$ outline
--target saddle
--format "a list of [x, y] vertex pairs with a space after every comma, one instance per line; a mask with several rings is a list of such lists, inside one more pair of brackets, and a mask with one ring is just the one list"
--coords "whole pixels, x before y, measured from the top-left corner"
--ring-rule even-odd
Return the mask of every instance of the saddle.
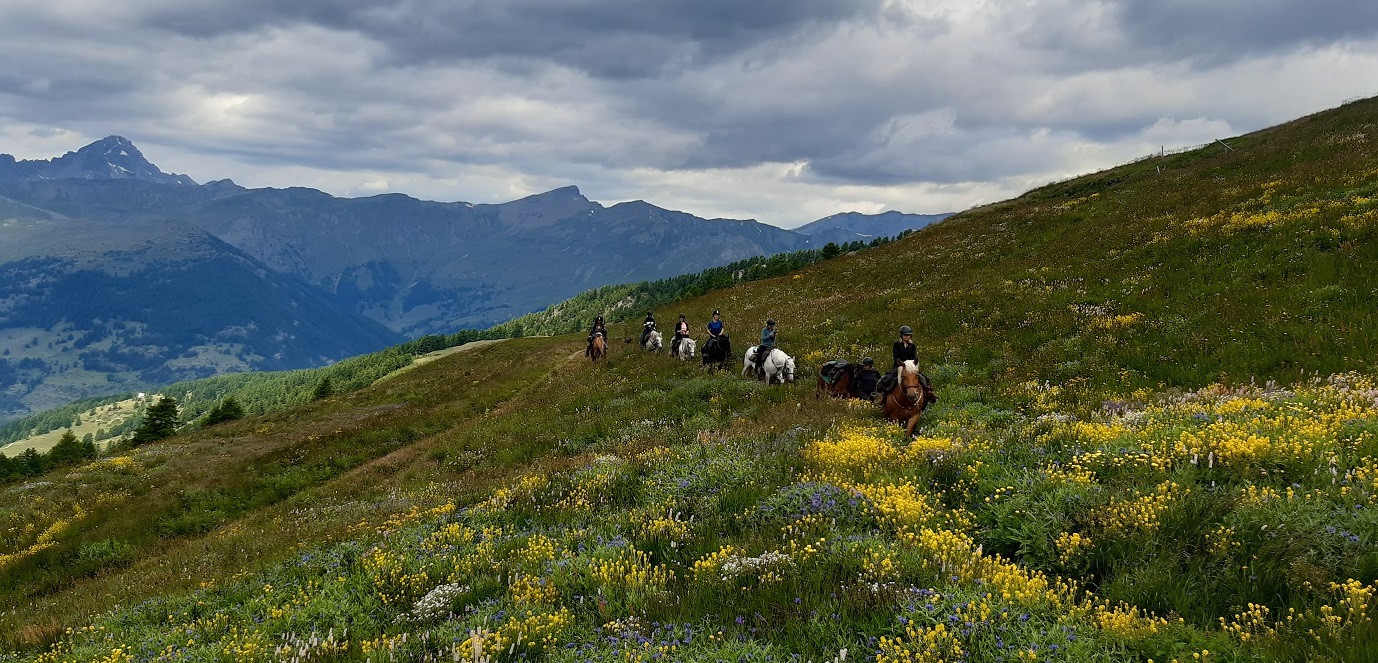
[[835, 360], [827, 362], [820, 367], [820, 376], [826, 384], [830, 385], [835, 384], [838, 379], [845, 373], [852, 369], [852, 365], [844, 359]]

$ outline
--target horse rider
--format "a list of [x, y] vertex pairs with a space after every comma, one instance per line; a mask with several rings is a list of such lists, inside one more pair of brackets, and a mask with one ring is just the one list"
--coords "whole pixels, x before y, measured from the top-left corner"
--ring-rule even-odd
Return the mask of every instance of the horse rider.
[[861, 363], [861, 369], [854, 374], [852, 385], [852, 391], [856, 396], [870, 400], [882, 375], [874, 368], [874, 360], [870, 357], [865, 357]]
[[644, 347], [651, 332], [656, 330], [656, 322], [652, 312], [648, 310], [643, 326], [643, 330], [640, 339], [640, 345]]
[[608, 336], [606, 327], [604, 318], [601, 314], [596, 317], [588, 335], [585, 355], [588, 356], [591, 354], [592, 346], [592, 341], [595, 335], [602, 334], [606, 343]]
[[681, 313], [675, 326], [674, 336], [671, 348], [671, 354], [679, 355], [679, 348], [681, 341], [689, 336], [689, 326], [687, 322], [685, 314]]
[[765, 359], [770, 355], [774, 348], [777, 338], [777, 331], [775, 328], [776, 323], [774, 319], [767, 319], [766, 326], [762, 329], [760, 343], [758, 344], [755, 358], [756, 370], [759, 375], [763, 375], [763, 367]]
[[883, 376], [877, 386], [877, 392], [883, 394], [892, 389], [898, 378], [898, 370], [904, 361], [911, 360], [917, 364], [917, 349], [912, 339], [913, 333], [911, 326], [905, 325], [899, 329], [900, 339], [892, 345], [892, 356], [893, 364], [891, 370]]
[[712, 319], [706, 326], [710, 339], [717, 339], [720, 341], [723, 334], [723, 324], [719, 311], [715, 309], [712, 313]]

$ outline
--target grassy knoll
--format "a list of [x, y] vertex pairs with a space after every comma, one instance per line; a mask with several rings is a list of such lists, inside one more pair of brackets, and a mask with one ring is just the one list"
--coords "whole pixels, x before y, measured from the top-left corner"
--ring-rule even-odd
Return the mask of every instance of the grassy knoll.
[[1217, 146], [1126, 166], [1033, 191], [1017, 200], [967, 212], [903, 240], [770, 279], [719, 290], [656, 312], [664, 320], [683, 310], [697, 326], [719, 307], [741, 348], [768, 315], [781, 321], [781, 347], [800, 356], [803, 376], [832, 356], [884, 355], [898, 325], [910, 323], [942, 400], [925, 415], [917, 440], [903, 439], [865, 404], [815, 400], [810, 383], [772, 387], [631, 349], [635, 322], [613, 325], [613, 356], [596, 366], [582, 356], [583, 335], [518, 339], [437, 359], [372, 386], [303, 406], [193, 433], [6, 488], [0, 506], [0, 633], [8, 660], [680, 660], [847, 660], [906, 661], [1374, 661], [1378, 651], [1378, 399], [1370, 295], [1378, 290], [1378, 172], [1368, 134], [1378, 123], [1378, 102], [1366, 101]]
[[0, 447], [0, 452], [12, 457], [32, 448], [40, 452], [46, 452], [56, 444], [66, 430], [71, 430], [79, 438], [89, 434], [95, 439], [101, 440], [103, 446], [112, 439], [106, 433], [138, 414], [143, 404], [138, 399], [129, 398], [93, 406], [77, 413], [76, 420], [72, 426], [34, 435]]

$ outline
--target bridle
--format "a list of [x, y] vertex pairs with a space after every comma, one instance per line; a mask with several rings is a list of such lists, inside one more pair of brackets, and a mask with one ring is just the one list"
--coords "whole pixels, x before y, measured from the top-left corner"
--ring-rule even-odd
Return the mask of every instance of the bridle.
[[[906, 384], [906, 373], [901, 371], [895, 387], [886, 395], [894, 400], [898, 404], [905, 407], [917, 407], [922, 396], [922, 387], [917, 374], [913, 375], [913, 385]], [[904, 393], [903, 398], [908, 401], [907, 405], [899, 396], [895, 396], [897, 391]]]

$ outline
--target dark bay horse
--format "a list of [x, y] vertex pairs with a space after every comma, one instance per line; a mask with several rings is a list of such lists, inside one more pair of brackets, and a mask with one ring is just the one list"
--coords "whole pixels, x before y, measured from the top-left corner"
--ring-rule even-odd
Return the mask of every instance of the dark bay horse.
[[605, 337], [602, 333], [596, 333], [593, 338], [590, 344], [589, 354], [591, 361], [595, 362], [607, 356], [607, 345]]
[[916, 425], [927, 404], [936, 400], [931, 391], [924, 386], [917, 363], [909, 359], [901, 365], [894, 388], [883, 394], [880, 402], [884, 415], [888, 420], [903, 422], [907, 436], [913, 436]]
[[838, 398], [847, 398], [851, 396], [852, 386], [855, 374], [856, 364], [846, 364], [839, 368], [835, 368], [831, 378], [831, 383], [825, 376], [826, 365], [820, 369], [817, 379], [817, 387], [816, 396], [820, 397], [826, 395]]
[[700, 352], [704, 366], [712, 365], [716, 368], [722, 368], [731, 354], [730, 341], [726, 333], [715, 337], [710, 336], [704, 343]]

